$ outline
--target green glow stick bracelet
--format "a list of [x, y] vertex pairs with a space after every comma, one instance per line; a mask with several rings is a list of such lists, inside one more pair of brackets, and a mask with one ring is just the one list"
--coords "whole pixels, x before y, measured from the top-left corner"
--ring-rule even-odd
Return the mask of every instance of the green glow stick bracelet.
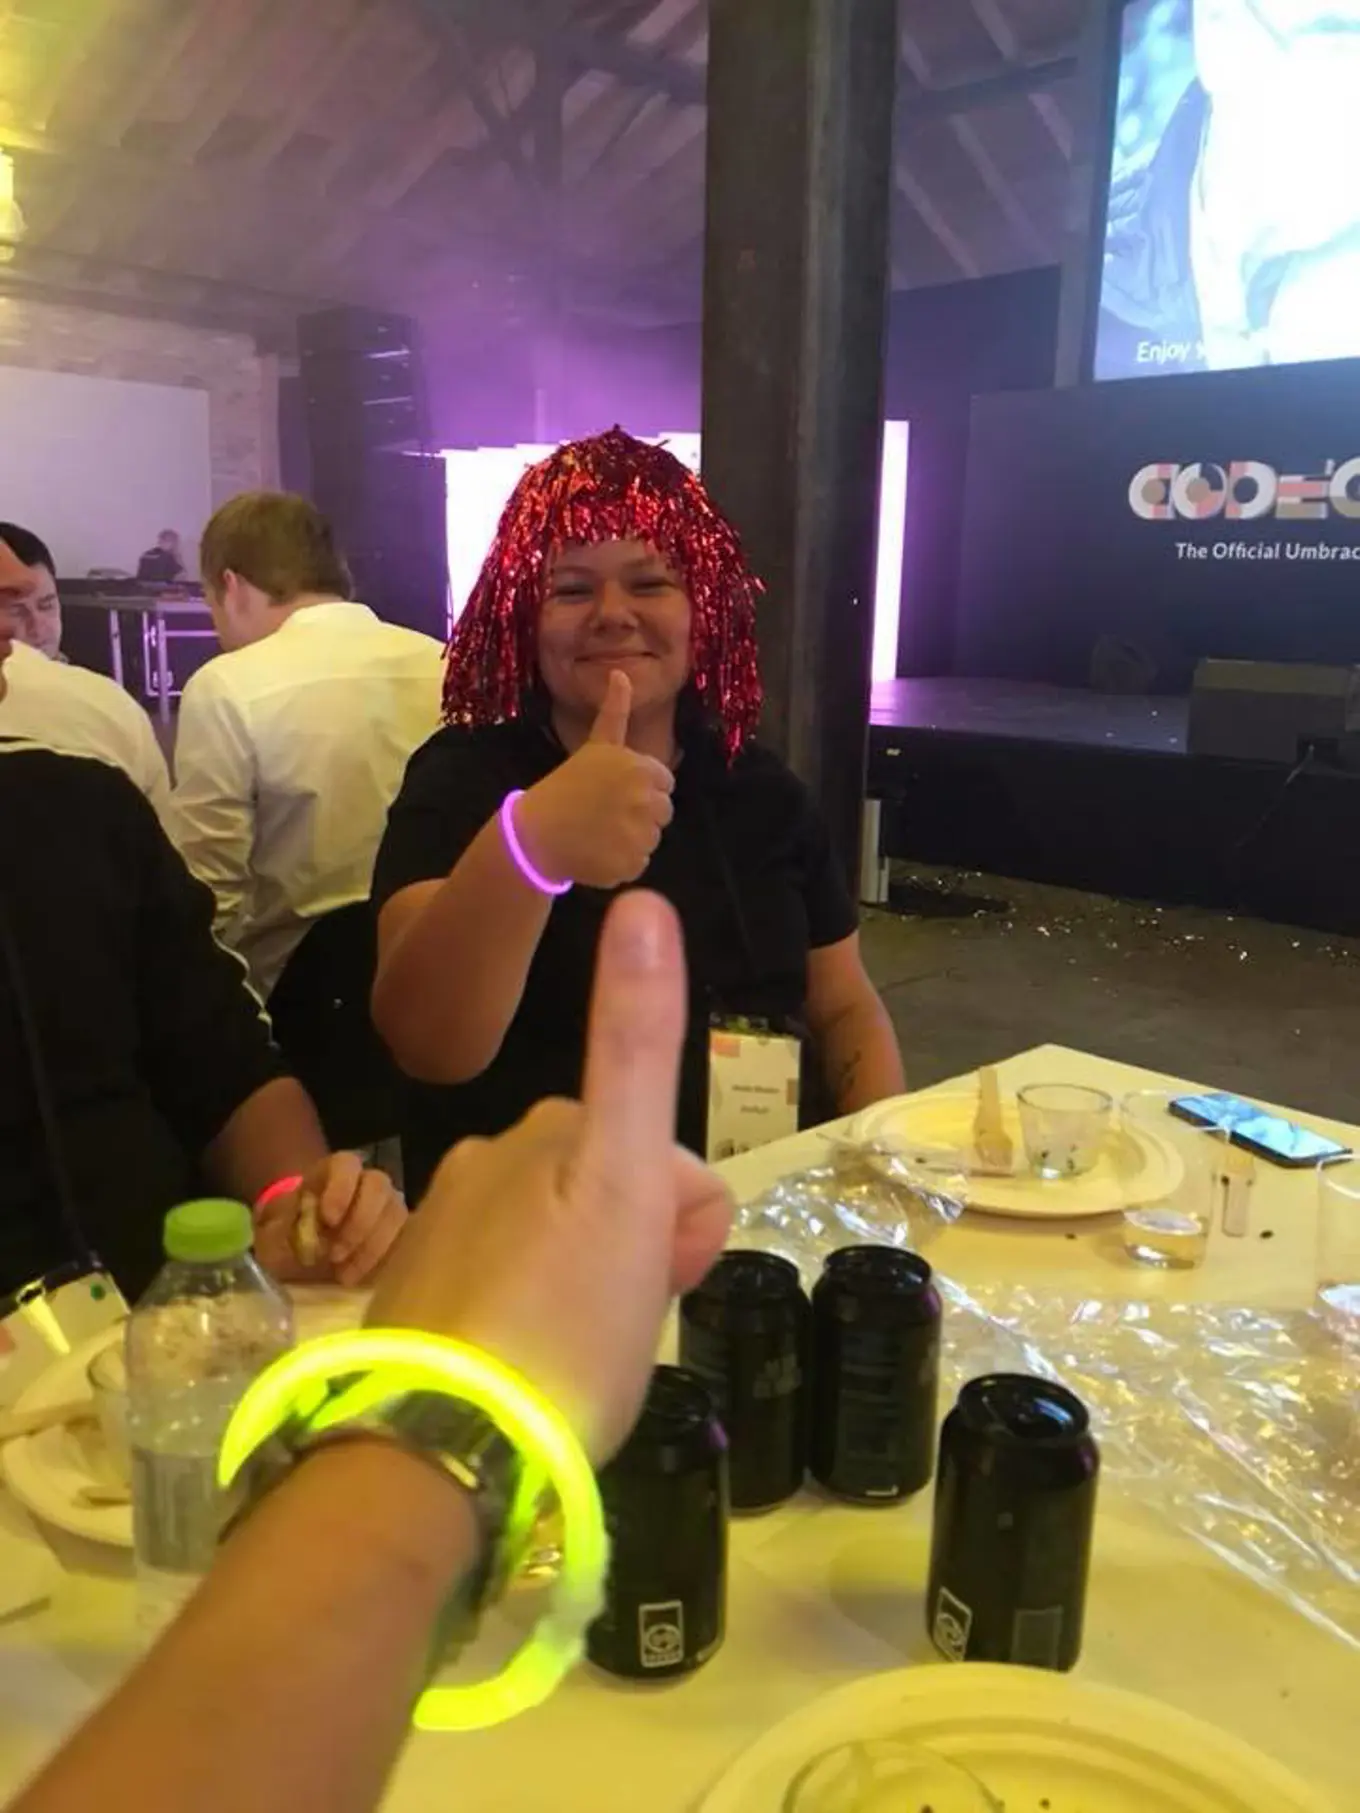
[[[232, 1416], [218, 1460], [218, 1483], [228, 1488], [253, 1452], [296, 1418], [313, 1434], [341, 1423], [362, 1406], [410, 1392], [436, 1392], [469, 1404], [487, 1416], [523, 1458], [526, 1473], [554, 1489], [562, 1515], [562, 1562], [547, 1612], [497, 1677], [465, 1687], [428, 1687], [415, 1705], [414, 1724], [423, 1731], [466, 1731], [500, 1723], [545, 1700], [582, 1655], [586, 1628], [601, 1609], [609, 1549], [594, 1473], [570, 1427], [559, 1411], [515, 1370], [475, 1347], [412, 1330], [366, 1330], [314, 1339], [284, 1355], [253, 1382]], [[338, 1378], [350, 1381], [349, 1389], [335, 1399], [328, 1388]]]

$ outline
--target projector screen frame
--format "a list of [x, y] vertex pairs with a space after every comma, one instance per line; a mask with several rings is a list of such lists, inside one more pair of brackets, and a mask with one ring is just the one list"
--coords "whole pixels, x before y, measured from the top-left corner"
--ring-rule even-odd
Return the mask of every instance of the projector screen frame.
[[[1062, 306], [1066, 320], [1060, 323], [1057, 368], [1057, 386], [1137, 382], [1170, 377], [1229, 378], [1244, 371], [1263, 369], [1296, 370], [1303, 365], [1350, 365], [1360, 359], [1360, 350], [1351, 341], [1335, 352], [1316, 343], [1307, 351], [1294, 322], [1295, 350], [1239, 360], [1215, 356], [1213, 342], [1223, 338], [1222, 321], [1202, 323], [1201, 334], [1209, 343], [1208, 363], [1183, 365], [1174, 361], [1149, 361], [1147, 369], [1098, 371], [1108, 225], [1116, 157], [1127, 12], [1146, 0], [1088, 0], [1081, 58], [1087, 107], [1083, 165], [1090, 184], [1085, 196], [1086, 241], [1083, 258], [1074, 251], [1064, 270]], [[1346, 251], [1353, 252], [1360, 217], [1349, 213], [1331, 243], [1345, 242]], [[1332, 309], [1334, 320], [1355, 320], [1355, 307], [1347, 311]], [[1348, 10], [1346, 30], [1355, 29]], [[1360, 0], [1348, 0], [1348, 6], [1360, 6]], [[1299, 257], [1310, 251], [1305, 241]]]
[[1092, 0], [1087, 26], [1088, 34], [1084, 47], [1089, 90], [1094, 90], [1094, 105], [1088, 114], [1094, 139], [1091, 149], [1091, 180], [1084, 245], [1078, 274], [1082, 292], [1080, 345], [1075, 374], [1069, 375], [1068, 382], [1090, 383], [1114, 381], [1096, 379], [1095, 369], [1103, 284], [1104, 261], [1113, 167], [1123, 49], [1124, 15], [1134, 0]]

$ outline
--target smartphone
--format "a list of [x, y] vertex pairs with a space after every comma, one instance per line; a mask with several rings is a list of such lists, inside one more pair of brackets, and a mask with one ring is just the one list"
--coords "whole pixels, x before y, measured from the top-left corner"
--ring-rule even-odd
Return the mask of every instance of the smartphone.
[[1352, 1157], [1351, 1149], [1329, 1138], [1283, 1118], [1270, 1115], [1255, 1104], [1226, 1093], [1209, 1093], [1178, 1098], [1169, 1105], [1171, 1113], [1196, 1126], [1228, 1129], [1233, 1143], [1275, 1164], [1288, 1168], [1309, 1168]]

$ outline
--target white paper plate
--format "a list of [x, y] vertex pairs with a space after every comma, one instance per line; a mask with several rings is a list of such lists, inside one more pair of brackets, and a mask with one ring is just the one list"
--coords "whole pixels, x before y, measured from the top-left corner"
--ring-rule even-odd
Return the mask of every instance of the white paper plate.
[[[99, 1466], [100, 1438], [93, 1425], [49, 1428], [7, 1443], [0, 1450], [0, 1469], [11, 1492], [29, 1511], [48, 1524], [89, 1540], [130, 1550], [132, 1544], [132, 1515], [127, 1505], [91, 1506], [80, 1501], [81, 1488], [108, 1481]], [[123, 1337], [123, 1323], [118, 1323], [59, 1360], [23, 1392], [13, 1407], [18, 1410], [34, 1409], [91, 1395], [86, 1374], [89, 1362], [106, 1346]], [[369, 1295], [327, 1286], [302, 1286], [292, 1291], [299, 1341], [358, 1326]]]
[[1331, 1802], [1263, 1755], [1213, 1727], [1141, 1696], [1080, 1684], [1065, 1676], [1009, 1667], [944, 1665], [900, 1670], [849, 1683], [781, 1722], [741, 1757], [704, 1801], [700, 1813], [780, 1813], [787, 1788], [804, 1764], [845, 1742], [894, 1735], [936, 1751], [970, 1769], [1010, 1813], [1337, 1813]]
[[[93, 1506], [80, 1502], [80, 1489], [105, 1481], [98, 1466], [99, 1434], [93, 1423], [49, 1428], [11, 1441], [0, 1450], [0, 1466], [9, 1489], [25, 1508], [52, 1526], [96, 1542], [127, 1548], [132, 1546], [131, 1510], [127, 1505]], [[91, 1396], [86, 1371], [91, 1360], [106, 1347], [123, 1339], [123, 1325], [120, 1321], [54, 1363], [19, 1396], [14, 1408], [26, 1411]]]
[[[1179, 1186], [1184, 1176], [1184, 1162], [1173, 1144], [1142, 1128], [1115, 1123], [1097, 1165], [1087, 1174], [1050, 1182], [1025, 1173], [1010, 1177], [969, 1176], [966, 1181], [967, 1207], [992, 1214], [1037, 1219], [1068, 1219], [1105, 1215], [1166, 1200]], [[913, 1146], [924, 1150], [969, 1149], [972, 1143], [976, 1098], [971, 1092], [893, 1098], [864, 1111], [850, 1124], [847, 1138], [888, 1144], [909, 1157]], [[1013, 1099], [1003, 1102], [1003, 1118], [1019, 1162], [1023, 1163], [1024, 1147], [1017, 1108]]]

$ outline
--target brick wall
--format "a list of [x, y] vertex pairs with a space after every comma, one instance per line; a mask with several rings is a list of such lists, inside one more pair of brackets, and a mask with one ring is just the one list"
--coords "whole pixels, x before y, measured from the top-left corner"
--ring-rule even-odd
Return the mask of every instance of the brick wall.
[[203, 389], [209, 397], [211, 475], [214, 505], [242, 490], [278, 484], [278, 360], [257, 353], [249, 337], [156, 321], [148, 321], [19, 297], [0, 297], [0, 364]]

